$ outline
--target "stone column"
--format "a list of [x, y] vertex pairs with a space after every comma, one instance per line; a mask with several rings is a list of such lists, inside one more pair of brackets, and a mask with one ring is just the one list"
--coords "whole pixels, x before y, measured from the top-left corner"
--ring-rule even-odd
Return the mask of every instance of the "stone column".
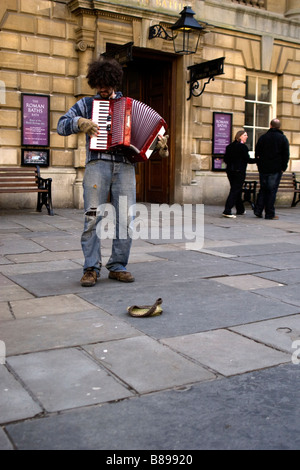
[[300, 21], [300, 9], [299, 0], [287, 0], [287, 6], [285, 14], [285, 16], [290, 18], [293, 19], [299, 19]]
[[[95, 46], [96, 28], [96, 18], [92, 13], [87, 14], [83, 13], [79, 18], [79, 22], [80, 24], [76, 31], [77, 38], [76, 49], [78, 52], [78, 75], [75, 80], [74, 87], [74, 95], [78, 100], [84, 96], [92, 96], [94, 93], [88, 85], [87, 83], [86, 76], [88, 65], [93, 59]], [[78, 148], [74, 152], [74, 166], [76, 170], [76, 179], [74, 185], [73, 198], [74, 196], [74, 206], [77, 208], [83, 208], [83, 192], [82, 183], [84, 174], [86, 155], [86, 138], [85, 134], [79, 133], [78, 136]]]

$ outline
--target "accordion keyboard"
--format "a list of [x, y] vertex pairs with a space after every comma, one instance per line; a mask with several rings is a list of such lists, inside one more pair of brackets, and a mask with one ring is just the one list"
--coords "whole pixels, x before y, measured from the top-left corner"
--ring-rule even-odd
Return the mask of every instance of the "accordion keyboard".
[[109, 146], [108, 143], [108, 137], [110, 129], [111, 123], [110, 104], [109, 100], [94, 100], [93, 104], [92, 117], [92, 121], [96, 123], [99, 128], [99, 132], [97, 136], [91, 137], [90, 142], [90, 150], [107, 150]]

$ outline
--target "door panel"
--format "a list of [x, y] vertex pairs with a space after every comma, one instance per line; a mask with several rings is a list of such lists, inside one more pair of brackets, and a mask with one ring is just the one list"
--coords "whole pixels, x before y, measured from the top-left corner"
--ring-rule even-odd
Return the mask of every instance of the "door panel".
[[[171, 120], [171, 90], [172, 64], [171, 60], [146, 59], [133, 56], [133, 61], [128, 63], [124, 70], [124, 79], [123, 94], [143, 102], [147, 104], [158, 112], [165, 120], [169, 127]], [[137, 201], [157, 203], [169, 203], [170, 173], [170, 163], [171, 155], [167, 158], [161, 158], [156, 151], [147, 162], [138, 163], [136, 172], [137, 188]], [[168, 129], [168, 135], [170, 135], [170, 129]]]
[[[161, 158], [157, 152], [153, 154], [147, 163], [147, 168], [145, 168], [145, 198], [146, 202], [160, 203], [169, 202], [169, 159]], [[165, 80], [165, 70], [166, 66], [165, 65], [159, 69], [161, 73], [157, 73], [157, 69], [148, 74], [149, 79], [146, 82], [146, 98], [150, 106], [163, 116], [167, 123], [169, 122], [166, 103], [165, 102], [166, 99], [164, 91], [167, 87]]]

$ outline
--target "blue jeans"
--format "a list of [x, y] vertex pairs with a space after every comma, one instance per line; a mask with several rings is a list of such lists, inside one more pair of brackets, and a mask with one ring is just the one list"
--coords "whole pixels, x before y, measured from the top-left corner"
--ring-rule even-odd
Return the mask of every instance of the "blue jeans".
[[265, 219], [272, 219], [275, 215], [275, 203], [277, 192], [281, 178], [283, 172], [278, 172], [271, 174], [266, 174], [260, 173], [260, 188], [255, 206], [254, 213], [258, 216], [262, 216], [263, 209], [265, 211]]
[[93, 269], [99, 274], [102, 265], [101, 256], [101, 236], [100, 223], [102, 219], [105, 219], [105, 213], [104, 208], [110, 195], [111, 205], [115, 213], [115, 234], [105, 238], [113, 238], [112, 247], [112, 252], [106, 266], [109, 271], [126, 271], [126, 267], [128, 262], [132, 240], [128, 231], [130, 224], [133, 220], [134, 216], [128, 209], [136, 204], [136, 190], [135, 169], [133, 165], [124, 163], [118, 163], [109, 161], [97, 160], [98, 161], [89, 162], [86, 166], [83, 182], [85, 219], [84, 224], [84, 230], [81, 237], [81, 244], [84, 256], [84, 272], [89, 268]]

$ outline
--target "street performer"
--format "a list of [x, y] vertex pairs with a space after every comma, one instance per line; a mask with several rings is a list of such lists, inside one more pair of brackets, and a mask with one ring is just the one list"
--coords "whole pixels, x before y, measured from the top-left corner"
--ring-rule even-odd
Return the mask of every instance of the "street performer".
[[[105, 267], [109, 270], [109, 278], [123, 282], [134, 282], [134, 276], [126, 269], [128, 262], [132, 241], [128, 231], [130, 224], [134, 218], [134, 214], [126, 214], [126, 218], [118, 216], [123, 207], [119, 207], [119, 201], [126, 199], [127, 203], [126, 207], [132, 207], [136, 202], [136, 192], [135, 165], [129, 161], [120, 149], [112, 152], [103, 152], [90, 150], [90, 137], [98, 134], [99, 130], [98, 125], [91, 120], [93, 99], [116, 99], [124, 96], [118, 90], [122, 82], [123, 72], [121, 65], [113, 59], [101, 57], [89, 64], [87, 76], [89, 86], [97, 91], [96, 96], [83, 98], [70, 108], [66, 114], [59, 119], [57, 130], [59, 135], [66, 136], [83, 131], [86, 135], [86, 165], [83, 183], [84, 210], [85, 214], [84, 227], [81, 239], [81, 244], [84, 257], [83, 275], [80, 282], [82, 286], [87, 287], [94, 286], [99, 278], [102, 264], [101, 259], [101, 241], [97, 227], [103, 216], [97, 213], [97, 208], [106, 204], [109, 194], [116, 214], [116, 234], [112, 244], [112, 253]], [[168, 136], [160, 136], [157, 147], [161, 156], [168, 156], [167, 140]], [[127, 239], [118, 235], [127, 233]]]

